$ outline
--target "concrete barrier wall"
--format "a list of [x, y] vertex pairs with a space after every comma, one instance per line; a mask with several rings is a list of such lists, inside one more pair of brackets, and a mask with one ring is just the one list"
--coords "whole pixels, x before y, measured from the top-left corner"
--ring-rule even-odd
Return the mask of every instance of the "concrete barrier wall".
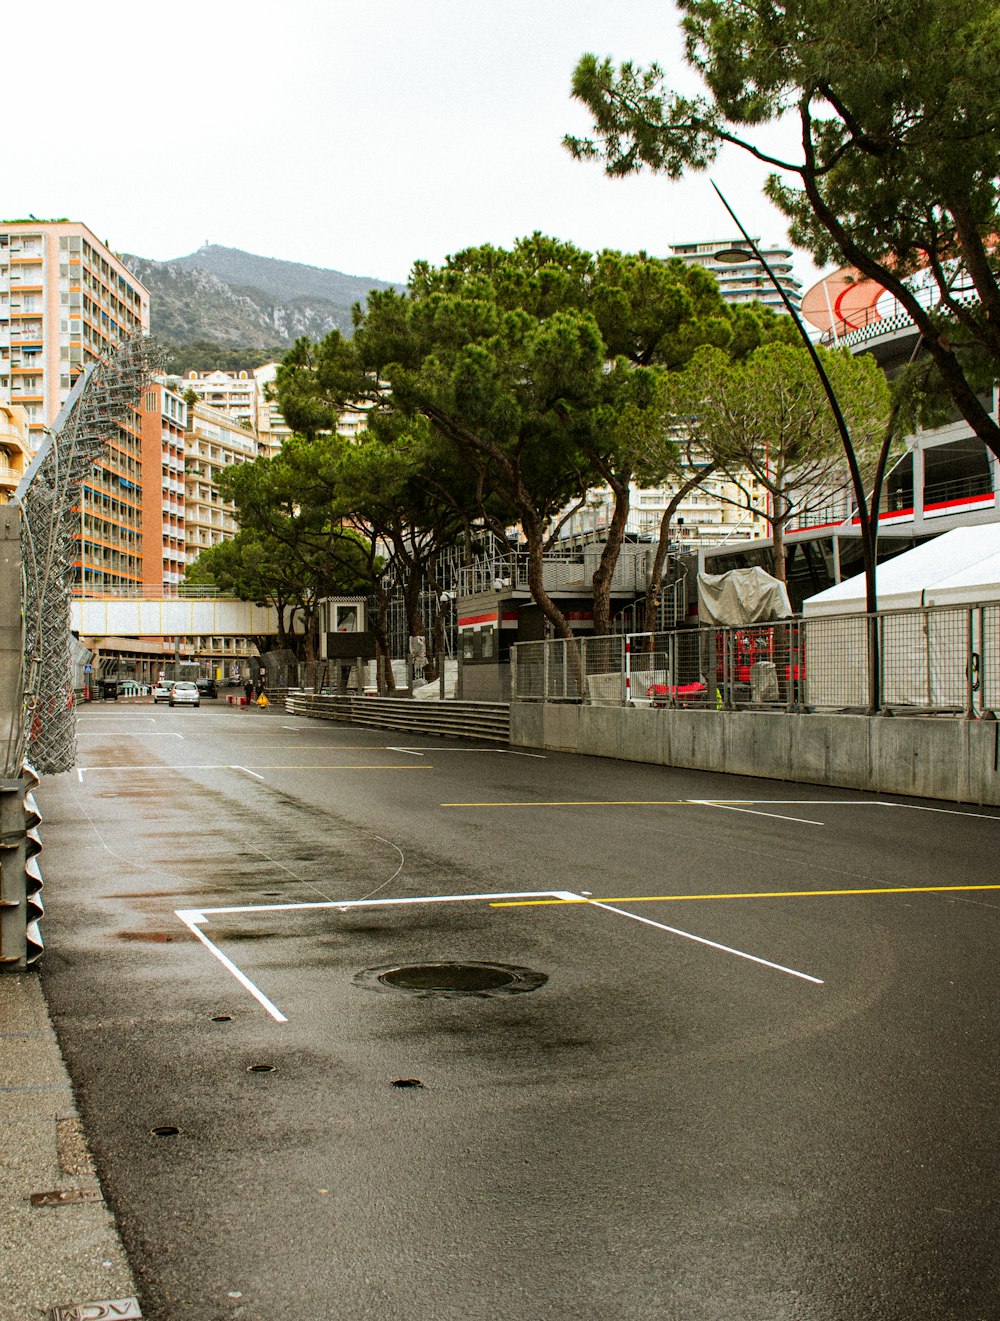
[[517, 746], [571, 752], [678, 767], [986, 805], [1000, 806], [1000, 722], [934, 717], [882, 717], [601, 707], [515, 702], [511, 704], [511, 743]]

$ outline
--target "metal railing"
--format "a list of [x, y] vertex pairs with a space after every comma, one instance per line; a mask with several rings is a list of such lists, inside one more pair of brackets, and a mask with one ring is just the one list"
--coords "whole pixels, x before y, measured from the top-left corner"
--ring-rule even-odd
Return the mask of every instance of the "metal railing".
[[978, 716], [1000, 710], [1000, 603], [973, 607], [936, 607], [865, 614], [806, 617], [736, 628], [682, 628], [666, 632], [516, 644], [512, 656], [512, 700], [719, 710], [759, 710], [867, 712], [870, 708], [870, 660], [873, 646], [878, 654], [879, 707], [902, 713]]

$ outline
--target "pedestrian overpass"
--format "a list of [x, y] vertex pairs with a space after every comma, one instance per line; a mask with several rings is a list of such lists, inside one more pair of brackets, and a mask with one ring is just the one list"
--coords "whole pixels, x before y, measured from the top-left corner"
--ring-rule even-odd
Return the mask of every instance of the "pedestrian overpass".
[[277, 610], [232, 598], [206, 597], [202, 598], [141, 598], [74, 599], [71, 603], [71, 629], [82, 639], [164, 637], [235, 637], [272, 636], [278, 633]]

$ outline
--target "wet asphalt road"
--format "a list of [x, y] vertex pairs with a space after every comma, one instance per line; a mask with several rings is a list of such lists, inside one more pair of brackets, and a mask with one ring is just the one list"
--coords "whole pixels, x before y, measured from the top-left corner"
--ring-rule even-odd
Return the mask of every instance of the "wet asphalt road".
[[[78, 771], [42, 783], [47, 953], [43, 981], [108, 1199], [126, 1243], [148, 1321], [416, 1318], [463, 1321], [505, 1317], [647, 1321], [987, 1321], [1000, 1317], [996, 1030], [1000, 889], [940, 889], [1000, 885], [997, 814], [564, 755], [517, 756], [468, 743], [374, 731], [206, 704], [198, 711], [104, 704], [82, 714]], [[366, 969], [450, 960], [511, 964], [545, 976], [539, 989], [489, 997], [421, 997], [357, 980]], [[436, 903], [441, 897], [543, 891], [611, 901], [498, 906], [486, 899]]]

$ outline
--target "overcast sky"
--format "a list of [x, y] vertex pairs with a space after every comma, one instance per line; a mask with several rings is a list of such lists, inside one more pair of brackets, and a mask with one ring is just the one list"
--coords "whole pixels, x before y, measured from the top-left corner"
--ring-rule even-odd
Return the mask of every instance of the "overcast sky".
[[[620, 181], [605, 178], [598, 163], [575, 163], [560, 145], [564, 133], [588, 133], [588, 114], [568, 95], [572, 69], [583, 52], [663, 63], [693, 88], [692, 75], [680, 66], [677, 14], [668, 0], [199, 0], [157, 5], [111, 0], [87, 9], [74, 0], [4, 6], [5, 105], [17, 111], [17, 152], [8, 154], [0, 190], [4, 217], [67, 217], [84, 222], [114, 249], [161, 260], [184, 255], [209, 242], [356, 274], [403, 281], [416, 258], [438, 263], [448, 254], [484, 241], [504, 245], [537, 229], [594, 250], [605, 246], [666, 255], [668, 243], [731, 237], [734, 229], [703, 174], [675, 183], [650, 175]], [[786, 243], [784, 220], [760, 195], [764, 169], [728, 152], [711, 172], [748, 227], [767, 243]], [[796, 265], [806, 285], [818, 274], [805, 256]]]

